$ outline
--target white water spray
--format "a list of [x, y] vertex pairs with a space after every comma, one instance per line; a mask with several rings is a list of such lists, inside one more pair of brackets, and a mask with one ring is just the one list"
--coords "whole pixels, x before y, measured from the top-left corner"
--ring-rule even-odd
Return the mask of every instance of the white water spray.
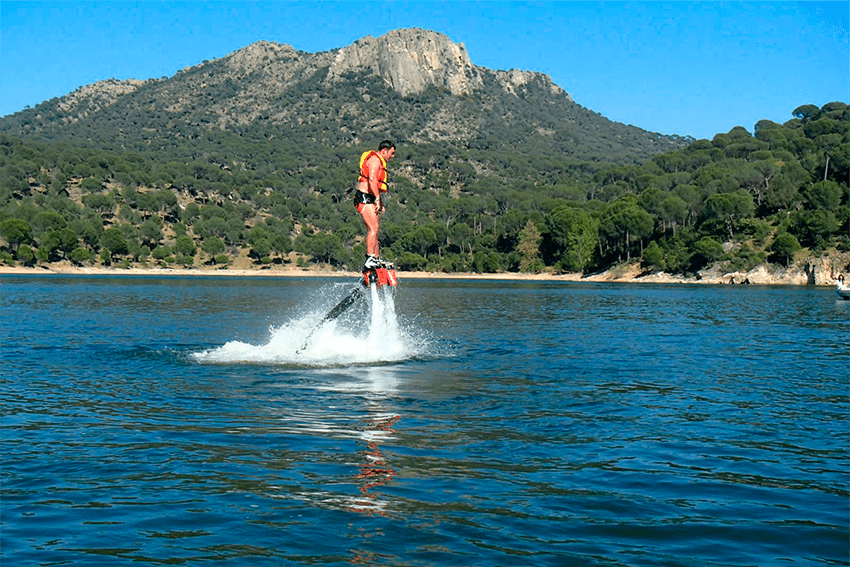
[[395, 352], [400, 345], [393, 339], [399, 335], [393, 295], [390, 286], [385, 286], [379, 289], [373, 282], [370, 286], [370, 308], [371, 317], [368, 341], [369, 347], [375, 352], [394, 357], [399, 353]]
[[263, 345], [254, 345], [238, 341], [230, 341], [220, 347], [193, 354], [195, 360], [206, 363], [250, 363], [319, 366], [332, 366], [402, 361], [423, 354], [429, 341], [423, 340], [422, 333], [401, 328], [396, 314], [393, 292], [390, 286], [379, 287], [372, 283], [369, 292], [363, 294], [338, 318], [325, 322], [326, 308], [289, 321], [279, 327], [271, 329], [269, 341]]

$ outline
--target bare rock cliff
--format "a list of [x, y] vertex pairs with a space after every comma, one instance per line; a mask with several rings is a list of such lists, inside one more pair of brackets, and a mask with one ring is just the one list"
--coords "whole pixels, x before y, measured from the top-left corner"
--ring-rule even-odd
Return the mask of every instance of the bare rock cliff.
[[544, 74], [516, 69], [512, 69], [507, 71], [495, 71], [496, 76], [503, 89], [512, 94], [516, 95], [518, 90], [535, 80], [541, 80], [547, 89], [556, 95], [563, 94], [569, 101], [573, 100], [562, 88], [553, 82], [549, 76]]
[[468, 94], [483, 84], [479, 70], [471, 62], [463, 44], [455, 44], [447, 36], [431, 31], [414, 28], [391, 31], [379, 38], [368, 36], [347, 47], [339, 50], [330, 68], [328, 80], [337, 80], [346, 73], [366, 70], [383, 80], [403, 96], [422, 92], [430, 85], [447, 89], [455, 95]]

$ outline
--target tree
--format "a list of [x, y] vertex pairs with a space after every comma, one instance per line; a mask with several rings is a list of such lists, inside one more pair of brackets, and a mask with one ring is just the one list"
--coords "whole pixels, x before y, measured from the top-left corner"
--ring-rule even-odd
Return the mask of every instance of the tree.
[[212, 238], [205, 239], [202, 244], [202, 248], [210, 257], [214, 258], [225, 250], [225, 243], [221, 238], [217, 237], [210, 237]]
[[792, 115], [799, 119], [806, 121], [812, 119], [820, 114], [820, 109], [816, 105], [810, 104], [806, 104], [798, 107], [792, 112]]
[[33, 217], [32, 222], [33, 231], [36, 236], [39, 236], [51, 230], [58, 230], [65, 227], [67, 223], [62, 215], [54, 211], [45, 210], [41, 210]]
[[18, 249], [19, 245], [32, 242], [32, 228], [30, 224], [23, 219], [15, 218], [9, 218], [0, 222], [0, 232], [14, 252]]
[[846, 187], [850, 182], [850, 143], [843, 143], [830, 152], [831, 160], [830, 164], [829, 177], [836, 181], [843, 181]]
[[779, 172], [775, 177], [768, 191], [765, 195], [763, 203], [764, 207], [769, 211], [776, 211], [789, 209], [795, 206], [800, 197], [800, 188], [809, 180], [809, 175], [797, 161], [783, 164]]
[[450, 242], [459, 247], [461, 251], [468, 251], [471, 256], [473, 252], [472, 245], [473, 232], [469, 225], [459, 222], [453, 222], [449, 231]]
[[271, 246], [267, 238], [262, 237], [260, 238], [256, 238], [253, 243], [249, 255], [261, 261], [264, 257], [268, 257], [271, 251]]
[[481, 273], [493, 273], [499, 271], [500, 267], [499, 257], [495, 252], [479, 251], [474, 254], [473, 259], [473, 267], [476, 272]]
[[684, 224], [686, 218], [688, 214], [688, 207], [686, 202], [680, 197], [674, 194], [667, 194], [659, 204], [659, 208], [658, 215], [662, 222], [662, 226], [665, 231], [667, 226], [672, 228], [674, 238], [676, 234], [676, 227], [678, 223]]
[[83, 196], [82, 201], [88, 207], [97, 211], [102, 214], [114, 211], [116, 204], [115, 200], [110, 194], [93, 194]]
[[164, 208], [168, 213], [172, 214], [177, 212], [179, 208], [177, 198], [173, 192], [169, 190], [161, 190], [156, 193], [156, 199], [158, 200], [160, 207]]
[[802, 245], [818, 247], [825, 245], [830, 237], [837, 232], [839, 228], [839, 224], [835, 215], [832, 211], [816, 210], [802, 210], [796, 212], [792, 217], [792, 222], [789, 231], [796, 235], [799, 239]]
[[172, 262], [174, 257], [171, 257], [173, 250], [168, 246], [164, 246], [160, 245], [153, 249], [152, 254], [151, 254], [154, 259], [166, 261], [170, 256]]
[[519, 268], [521, 272], [539, 272], [542, 268], [542, 262], [540, 258], [540, 244], [542, 240], [542, 236], [540, 232], [532, 221], [528, 220], [524, 228], [520, 234], [517, 250], [520, 256], [520, 261]]
[[174, 247], [174, 252], [179, 255], [192, 257], [195, 255], [196, 249], [195, 243], [191, 237], [187, 235], [184, 235], [177, 238]]
[[112, 227], [105, 230], [101, 239], [103, 247], [108, 253], [109, 261], [113, 261], [116, 255], [122, 255], [128, 253], [128, 245], [125, 236], [119, 228], [115, 227]]
[[739, 219], [751, 216], [755, 210], [755, 205], [750, 194], [743, 190], [740, 190], [733, 193], [721, 193], [710, 196], [705, 202], [705, 215], [709, 220], [713, 219], [722, 222], [725, 226], [731, 240], [734, 238], [734, 231], [735, 221]]
[[89, 177], [82, 180], [81, 185], [82, 190], [88, 193], [93, 193], [102, 190], [102, 184], [101, 180], [91, 177]]
[[819, 210], [834, 211], [840, 206], [843, 192], [840, 186], [835, 181], [821, 181], [810, 186], [804, 193], [807, 204], [809, 208]]
[[59, 231], [51, 229], [43, 233], [38, 240], [38, 248], [36, 253], [38, 258], [44, 262], [51, 262], [59, 259], [59, 255], [55, 253], [60, 249]]
[[195, 223], [195, 233], [199, 235], [204, 239], [211, 237], [216, 237], [225, 238], [228, 234], [229, 228], [227, 222], [222, 218], [217, 216], [211, 218], [208, 220], [202, 220]]
[[423, 269], [427, 264], [427, 259], [413, 252], [405, 251], [394, 260], [399, 269], [411, 271]]
[[[700, 237], [708, 235], [720, 242], [737, 239], [733, 261], [742, 257], [745, 242], [756, 248], [746, 261], [770, 251], [768, 235], [788, 232], [804, 246], [846, 248], [850, 207], [850, 106], [839, 102], [795, 109], [797, 117], [781, 125], [765, 119], [755, 125], [754, 136], [739, 126], [711, 141], [656, 139], [643, 155], [617, 153], [597, 136], [593, 141], [605, 156], [580, 148], [589, 129], [566, 136], [557, 125], [563, 108], [546, 105], [547, 123], [528, 113], [529, 105], [511, 105], [511, 119], [499, 122], [498, 111], [478, 117], [484, 129], [475, 137], [437, 144], [423, 142], [402, 151], [390, 214], [382, 225], [381, 246], [396, 259], [410, 252], [411, 265], [440, 266], [447, 271], [480, 269], [487, 264], [511, 270], [531, 269], [536, 234], [524, 231], [530, 219], [543, 238], [537, 248], [544, 263], [585, 272], [596, 263], [603, 269], [624, 258], [655, 262], [660, 251], [664, 269], [685, 271]], [[339, 135], [320, 111], [282, 131], [264, 120], [212, 129], [181, 124], [181, 118], [156, 110], [144, 118], [148, 130], [138, 128], [144, 117], [131, 110], [129, 116], [114, 116], [124, 133], [109, 140], [94, 122], [51, 130], [52, 114], [43, 115], [37, 142], [0, 134], [0, 223], [15, 217], [30, 224], [30, 241], [0, 240], [9, 258], [16, 246], [31, 245], [38, 261], [54, 261], [74, 253], [63, 244], [64, 229], [76, 231], [80, 247], [99, 253], [103, 231], [119, 219], [130, 257], [145, 258], [148, 247], [164, 259], [171, 257], [164, 238], [188, 236], [212, 258], [223, 244], [236, 255], [245, 253], [262, 238], [262, 258], [286, 254], [297, 234], [305, 246], [322, 233], [336, 235], [342, 246], [338, 261], [346, 265], [362, 253], [362, 226], [339, 188], [351, 182], [350, 134]], [[577, 227], [569, 239], [554, 210], [570, 204], [596, 222], [596, 236], [584, 247]], [[451, 98], [432, 91], [416, 98], [415, 129], [428, 129], [430, 113]], [[378, 113], [404, 118], [403, 106], [412, 99], [396, 98]], [[320, 97], [323, 112], [331, 111], [330, 100], [342, 101], [336, 86]], [[742, 188], [750, 193], [755, 211], [735, 209]], [[359, 118], [346, 131], [367, 131], [370, 127]], [[73, 137], [86, 140], [86, 147], [66, 145]], [[528, 136], [540, 126], [554, 135]], [[165, 139], [159, 134], [173, 127], [178, 135]], [[663, 145], [672, 150], [652, 158]], [[651, 230], [643, 231], [646, 218], [652, 220]], [[283, 95], [294, 103], [297, 92]], [[632, 146], [640, 140], [620, 138]]]
[[341, 242], [337, 236], [331, 234], [319, 233], [309, 239], [309, 249], [310, 253], [316, 261], [330, 264], [336, 266], [341, 266], [347, 261], [347, 254]]
[[401, 242], [402, 246], [408, 250], [416, 253], [427, 259], [427, 255], [428, 249], [436, 243], [436, 234], [433, 228], [428, 226], [418, 226], [404, 236]]
[[589, 265], [592, 257], [593, 251], [597, 244], [599, 235], [599, 222], [590, 214], [583, 209], [567, 205], [555, 208], [546, 218], [546, 226], [551, 239], [555, 247], [555, 254], [561, 267], [568, 270], [581, 272]]
[[87, 247], [91, 250], [95, 249], [100, 241], [104, 229], [100, 218], [95, 215], [95, 217], [85, 216], [75, 219], [69, 223], [83, 243]]
[[65, 227], [56, 232], [56, 234], [58, 241], [58, 248], [62, 253], [65, 258], [68, 258], [71, 253], [77, 246], [79, 241], [78, 234], [71, 227]]
[[139, 227], [141, 239], [145, 244], [156, 247], [163, 238], [162, 221], [158, 216], [152, 216], [152, 217], [143, 222]]
[[18, 248], [16, 252], [16, 258], [23, 264], [27, 266], [32, 266], [35, 262], [35, 255], [31, 247], [26, 244], [21, 244]]
[[752, 165], [752, 169], [758, 173], [757, 181], [747, 187], [756, 197], [756, 202], [760, 207], [763, 198], [770, 190], [771, 186], [771, 182], [776, 175], [780, 171], [780, 167], [774, 159], [765, 159], [757, 162]]
[[638, 205], [633, 195], [626, 195], [609, 204], [602, 213], [599, 230], [607, 239], [612, 249], [617, 252], [621, 259], [624, 252], [628, 262], [631, 257], [631, 245], [635, 240], [640, 241], [651, 234], [654, 225], [651, 215]]

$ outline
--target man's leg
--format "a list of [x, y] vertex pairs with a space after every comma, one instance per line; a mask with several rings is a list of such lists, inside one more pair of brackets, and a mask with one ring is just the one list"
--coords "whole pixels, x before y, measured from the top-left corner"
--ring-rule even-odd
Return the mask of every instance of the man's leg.
[[367, 228], [366, 243], [366, 250], [368, 255], [378, 257], [379, 255], [378, 237], [379, 227], [379, 221], [375, 205], [363, 205], [361, 211], [361, 216]]

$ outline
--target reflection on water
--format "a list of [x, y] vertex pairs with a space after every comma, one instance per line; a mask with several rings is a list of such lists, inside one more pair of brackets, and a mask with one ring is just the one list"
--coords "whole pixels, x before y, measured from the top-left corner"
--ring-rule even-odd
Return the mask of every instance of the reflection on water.
[[391, 427], [399, 420], [401, 416], [393, 415], [378, 418], [368, 425], [368, 429], [364, 430], [364, 437], [366, 441], [367, 449], [360, 452], [365, 460], [356, 476], [360, 491], [365, 498], [358, 499], [352, 502], [351, 510], [359, 512], [383, 514], [387, 504], [386, 500], [377, 496], [373, 489], [387, 484], [397, 475], [397, 471], [390, 466], [378, 443], [391, 438], [392, 432]]
[[393, 439], [393, 427], [402, 417], [398, 415], [386, 412], [388, 398], [397, 392], [398, 378], [391, 366], [362, 368], [362, 381], [342, 382], [336, 385], [342, 391], [359, 393], [365, 397], [366, 408], [370, 415], [363, 423], [363, 428], [357, 437], [367, 446], [358, 452], [362, 460], [355, 478], [359, 490], [363, 497], [352, 499], [350, 510], [363, 513], [376, 514], [383, 514], [388, 505], [386, 497], [377, 493], [376, 488], [387, 484], [397, 475], [397, 471], [390, 466], [387, 458], [381, 450], [382, 444]]
[[[336, 458], [357, 467], [353, 474], [339, 474], [316, 490], [299, 492], [298, 497], [324, 507], [368, 514], [384, 514], [390, 504], [386, 495], [376, 489], [389, 483], [397, 474], [382, 449], [382, 445], [393, 440], [393, 427], [402, 417], [393, 411], [392, 397], [397, 393], [399, 378], [392, 366], [364, 367], [345, 370], [333, 370], [317, 371], [316, 376], [321, 379], [309, 387], [315, 391], [332, 393], [337, 403], [330, 407], [313, 407], [309, 409], [294, 409], [279, 417], [281, 433], [312, 436], [324, 442], [329, 440], [356, 441], [348, 456]], [[356, 493], [346, 489], [344, 483], [356, 489]], [[276, 494], [282, 498], [289, 498], [289, 494]]]
[[397, 475], [397, 471], [391, 467], [386, 456], [381, 449], [381, 445], [393, 439], [393, 427], [402, 417], [394, 413], [388, 413], [390, 397], [396, 393], [399, 379], [391, 366], [361, 368], [356, 375], [360, 378], [334, 383], [332, 387], [342, 392], [359, 394], [363, 399], [365, 409], [369, 416], [361, 420], [361, 427], [357, 432], [358, 441], [366, 446], [357, 451], [357, 455], [360, 461], [354, 480], [361, 495], [350, 498], [348, 509], [352, 511], [369, 514], [384, 514], [389, 504], [385, 494], [379, 493], [376, 489], [387, 484]]

